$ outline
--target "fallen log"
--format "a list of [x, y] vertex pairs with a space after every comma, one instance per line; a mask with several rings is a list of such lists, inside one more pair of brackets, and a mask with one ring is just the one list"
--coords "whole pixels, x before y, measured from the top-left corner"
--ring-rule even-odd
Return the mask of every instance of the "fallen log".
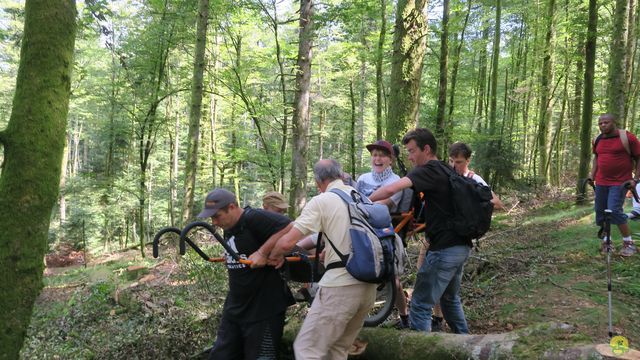
[[[544, 323], [506, 333], [493, 334], [461, 335], [446, 333], [428, 333], [387, 328], [364, 328], [358, 338], [368, 343], [364, 354], [349, 357], [349, 359], [366, 360], [423, 360], [472, 359], [477, 360], [533, 358], [572, 360], [585, 359], [615, 359], [596, 350], [596, 344], [575, 342], [563, 340], [576, 331], [571, 325], [560, 323]], [[300, 325], [296, 323], [286, 325], [280, 349], [280, 360], [293, 360], [292, 345]], [[210, 348], [198, 354], [194, 354], [193, 359], [206, 359]], [[629, 355], [634, 356], [634, 350], [629, 349]], [[601, 349], [604, 345], [598, 345]]]
[[[506, 333], [493, 334], [461, 335], [446, 333], [427, 333], [386, 328], [364, 328], [359, 335], [359, 339], [369, 342], [363, 354], [349, 359], [386, 360], [473, 359], [481, 360], [490, 359], [537, 358], [554, 359], [607, 359], [596, 351], [595, 344], [564, 342], [558, 340], [576, 331], [572, 326], [560, 323], [544, 323]], [[282, 354], [282, 359], [293, 359], [291, 352], [292, 344], [299, 326], [286, 327], [283, 339]]]

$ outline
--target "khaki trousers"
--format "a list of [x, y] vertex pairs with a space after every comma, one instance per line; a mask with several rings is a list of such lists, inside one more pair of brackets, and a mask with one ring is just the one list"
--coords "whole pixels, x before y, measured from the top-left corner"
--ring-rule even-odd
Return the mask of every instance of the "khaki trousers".
[[363, 325], [364, 319], [374, 303], [377, 284], [360, 283], [359, 284], [336, 287], [323, 287], [319, 289], [294, 343], [295, 359], [300, 360], [325, 359], [330, 360], [347, 359], [349, 349]]

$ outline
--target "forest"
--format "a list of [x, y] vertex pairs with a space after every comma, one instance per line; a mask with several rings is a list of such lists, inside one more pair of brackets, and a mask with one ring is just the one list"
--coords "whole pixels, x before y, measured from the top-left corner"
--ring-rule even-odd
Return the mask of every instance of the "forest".
[[[503, 200], [507, 211], [494, 219], [496, 231], [526, 221], [527, 211], [564, 211], [588, 229], [592, 193], [579, 183], [588, 177], [592, 155], [591, 142], [598, 133], [597, 116], [605, 112], [617, 116], [619, 128], [639, 133], [640, 43], [637, 0], [299, 0], [0, 0], [0, 232], [1, 293], [24, 289], [0, 302], [0, 307], [19, 302], [19, 309], [0, 316], [2, 332], [0, 347], [8, 349], [6, 358], [16, 358], [38, 311], [33, 305], [42, 287], [45, 254], [81, 254], [84, 263], [128, 250], [139, 261], [152, 261], [149, 245], [158, 229], [168, 226], [182, 227], [194, 220], [208, 191], [221, 186], [236, 193], [241, 204], [260, 208], [263, 194], [278, 190], [290, 201], [289, 215], [295, 217], [316, 192], [311, 166], [319, 159], [334, 158], [354, 177], [370, 171], [370, 157], [364, 146], [380, 138], [399, 145], [406, 130], [426, 126], [437, 136], [440, 158], [445, 160], [448, 145], [461, 140], [475, 149], [471, 165]], [[637, 282], [627, 295], [633, 305], [638, 303]], [[84, 354], [78, 358], [110, 357]]]

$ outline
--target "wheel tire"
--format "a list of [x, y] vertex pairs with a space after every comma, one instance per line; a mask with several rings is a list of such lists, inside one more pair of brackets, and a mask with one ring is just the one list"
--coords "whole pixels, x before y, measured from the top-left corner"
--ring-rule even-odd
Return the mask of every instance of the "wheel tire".
[[376, 299], [374, 305], [365, 319], [364, 324], [365, 327], [374, 327], [379, 325], [385, 321], [392, 311], [395, 305], [396, 289], [396, 284], [395, 279], [392, 279], [379, 285], [376, 294]]

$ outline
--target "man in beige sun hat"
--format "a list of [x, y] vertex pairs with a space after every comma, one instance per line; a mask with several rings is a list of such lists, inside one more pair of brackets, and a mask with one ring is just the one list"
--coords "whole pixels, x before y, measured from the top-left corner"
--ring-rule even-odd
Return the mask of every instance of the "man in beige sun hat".
[[272, 192], [268, 192], [264, 195], [263, 200], [263, 209], [281, 214], [285, 214], [289, 206], [286, 200], [282, 194], [273, 190]]

